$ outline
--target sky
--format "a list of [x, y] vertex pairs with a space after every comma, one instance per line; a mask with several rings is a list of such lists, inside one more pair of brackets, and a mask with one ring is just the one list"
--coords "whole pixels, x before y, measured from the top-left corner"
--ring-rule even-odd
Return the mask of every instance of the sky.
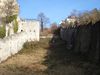
[[93, 10], [91, 9], [96, 8], [100, 9], [100, 0], [18, 0], [18, 2], [20, 6], [20, 11], [19, 16], [24, 19], [37, 19], [38, 14], [42, 12], [50, 19], [50, 23], [57, 22], [55, 23], [59, 23], [62, 21], [60, 20], [64, 20], [67, 16], [68, 17], [72, 11], [73, 10], [84, 11], [89, 10]]

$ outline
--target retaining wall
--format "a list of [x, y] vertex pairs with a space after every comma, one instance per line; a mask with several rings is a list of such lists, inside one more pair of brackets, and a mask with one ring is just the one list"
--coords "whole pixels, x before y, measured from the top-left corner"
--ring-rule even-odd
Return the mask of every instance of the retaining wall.
[[6, 37], [2, 39], [0, 39], [0, 63], [5, 60], [9, 57], [17, 53], [22, 49], [25, 42], [35, 41], [39, 41], [39, 38], [36, 38], [35, 34], [33, 33], [22, 32], [15, 34], [8, 37]]

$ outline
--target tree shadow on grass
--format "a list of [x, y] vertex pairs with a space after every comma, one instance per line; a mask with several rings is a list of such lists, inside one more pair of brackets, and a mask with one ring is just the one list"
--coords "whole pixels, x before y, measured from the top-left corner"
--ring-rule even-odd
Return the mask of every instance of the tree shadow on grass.
[[44, 64], [48, 67], [46, 71], [44, 72], [47, 72], [48, 75], [100, 75], [100, 65], [90, 62], [92, 61], [87, 60], [87, 57], [79, 53], [79, 54], [74, 53], [74, 51], [72, 50], [67, 50], [66, 47], [66, 43], [62, 40], [60, 38], [60, 41], [55, 43], [56, 44], [52, 45], [50, 44], [49, 48], [46, 49], [48, 49], [47, 56], [45, 58], [46, 60], [42, 63]]

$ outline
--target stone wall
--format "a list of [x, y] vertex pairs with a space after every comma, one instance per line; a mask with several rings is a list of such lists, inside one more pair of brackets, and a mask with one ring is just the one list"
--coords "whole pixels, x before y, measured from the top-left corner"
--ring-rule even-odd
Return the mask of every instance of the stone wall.
[[19, 52], [17, 51], [19, 51], [23, 48], [23, 44], [28, 41], [28, 42], [31, 41], [38, 41], [38, 39], [36, 39], [33, 35], [34, 33], [21, 32], [16, 34], [15, 34], [8, 37], [6, 37], [2, 39], [0, 39], [0, 63], [5, 60], [9, 57], [17, 53]]

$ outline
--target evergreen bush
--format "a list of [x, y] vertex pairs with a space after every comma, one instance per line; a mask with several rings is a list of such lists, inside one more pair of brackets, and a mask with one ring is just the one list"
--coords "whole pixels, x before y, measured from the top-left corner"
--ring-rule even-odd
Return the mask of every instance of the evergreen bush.
[[6, 33], [6, 30], [4, 25], [0, 27], [0, 38], [4, 38]]

